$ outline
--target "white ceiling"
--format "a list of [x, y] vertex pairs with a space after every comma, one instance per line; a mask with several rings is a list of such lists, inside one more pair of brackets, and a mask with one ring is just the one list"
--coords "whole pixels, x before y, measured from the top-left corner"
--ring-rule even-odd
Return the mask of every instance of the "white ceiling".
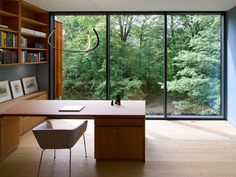
[[24, 0], [48, 11], [226, 11], [236, 6], [236, 0]]

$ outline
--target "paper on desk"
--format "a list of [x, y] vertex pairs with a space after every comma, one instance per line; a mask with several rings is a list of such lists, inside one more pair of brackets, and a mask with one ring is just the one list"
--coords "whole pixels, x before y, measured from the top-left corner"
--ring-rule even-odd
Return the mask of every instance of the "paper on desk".
[[82, 110], [85, 106], [83, 105], [66, 105], [68, 106], [64, 106], [59, 109], [59, 112], [78, 112]]

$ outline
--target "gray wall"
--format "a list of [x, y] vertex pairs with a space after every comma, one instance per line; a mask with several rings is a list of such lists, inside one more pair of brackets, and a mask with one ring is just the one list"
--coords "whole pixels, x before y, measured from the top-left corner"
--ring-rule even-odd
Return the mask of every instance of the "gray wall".
[[23, 77], [31, 76], [35, 74], [35, 65], [14, 65], [12, 66], [6, 66], [2, 67], [1, 65], [0, 70], [0, 81], [6, 80], [10, 81], [20, 79]]
[[48, 91], [49, 90], [48, 86], [49, 88], [49, 71], [48, 64], [40, 64], [36, 66], [36, 71], [37, 79], [40, 91], [41, 90], [46, 90]]
[[48, 71], [48, 64], [27, 64], [25, 65], [19, 65], [5, 66], [1, 66], [0, 69], [0, 81], [5, 81], [3, 80], [11, 81], [20, 79], [24, 77], [32, 76], [36, 76], [37, 78], [37, 79], [39, 90], [48, 90], [48, 82], [49, 78]]
[[227, 12], [227, 23], [226, 21], [227, 27], [227, 95], [227, 117], [228, 121], [236, 127], [236, 7]]

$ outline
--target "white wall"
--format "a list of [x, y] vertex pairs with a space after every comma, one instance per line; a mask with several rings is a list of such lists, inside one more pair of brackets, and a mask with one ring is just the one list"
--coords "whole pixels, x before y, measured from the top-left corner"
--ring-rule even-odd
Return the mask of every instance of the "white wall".
[[236, 0], [24, 0], [42, 8], [49, 11], [226, 11], [230, 9], [236, 5]]

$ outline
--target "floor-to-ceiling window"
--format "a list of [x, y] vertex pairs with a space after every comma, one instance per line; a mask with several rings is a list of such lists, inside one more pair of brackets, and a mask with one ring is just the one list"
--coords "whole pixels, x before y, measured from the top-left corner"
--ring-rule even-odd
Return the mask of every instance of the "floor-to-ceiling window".
[[[105, 42], [106, 30], [106, 17], [103, 15], [58, 15], [55, 20], [62, 22], [63, 28], [63, 49], [68, 51], [63, 52], [63, 99], [105, 99], [106, 91], [106, 56], [106, 46]], [[93, 31], [95, 28], [99, 36], [100, 42], [99, 47], [94, 50], [90, 52], [74, 52], [72, 51], [86, 50], [88, 46], [87, 44], [89, 41], [87, 37], [88, 33], [90, 33], [91, 41], [91, 48], [96, 44], [96, 36]]]
[[221, 42], [221, 15], [190, 15], [182, 14], [180, 15], [167, 15], [167, 59], [168, 63], [167, 70], [167, 99], [171, 107], [167, 107], [167, 111], [168, 115], [221, 115], [222, 111], [222, 102], [221, 97], [222, 87]]
[[111, 93], [110, 91], [111, 98], [115, 98], [117, 94], [120, 94], [123, 99], [139, 99], [146, 100], [146, 114], [163, 114], [164, 100], [164, 93], [160, 83], [163, 83], [164, 79], [163, 75], [164, 67], [164, 19], [163, 15], [150, 15], [111, 15], [110, 18], [110, 79]]
[[[86, 36], [88, 32], [93, 33], [93, 27], [98, 32], [100, 39], [100, 45], [95, 51], [82, 53], [63, 52], [63, 99], [114, 99], [118, 93], [122, 99], [137, 99], [146, 100], [146, 113], [151, 118], [186, 118], [190, 117], [201, 118], [223, 118], [223, 87], [224, 83], [223, 78], [223, 58], [222, 53], [223, 35], [223, 19], [221, 14], [184, 14], [178, 13], [174, 14], [142, 13], [106, 13], [102, 15], [96, 14], [86, 14], [64, 15], [56, 14], [56, 20], [63, 22], [64, 34], [64, 48], [69, 49], [83, 49], [86, 45], [87, 40]], [[93, 43], [97, 37], [91, 34]]]

